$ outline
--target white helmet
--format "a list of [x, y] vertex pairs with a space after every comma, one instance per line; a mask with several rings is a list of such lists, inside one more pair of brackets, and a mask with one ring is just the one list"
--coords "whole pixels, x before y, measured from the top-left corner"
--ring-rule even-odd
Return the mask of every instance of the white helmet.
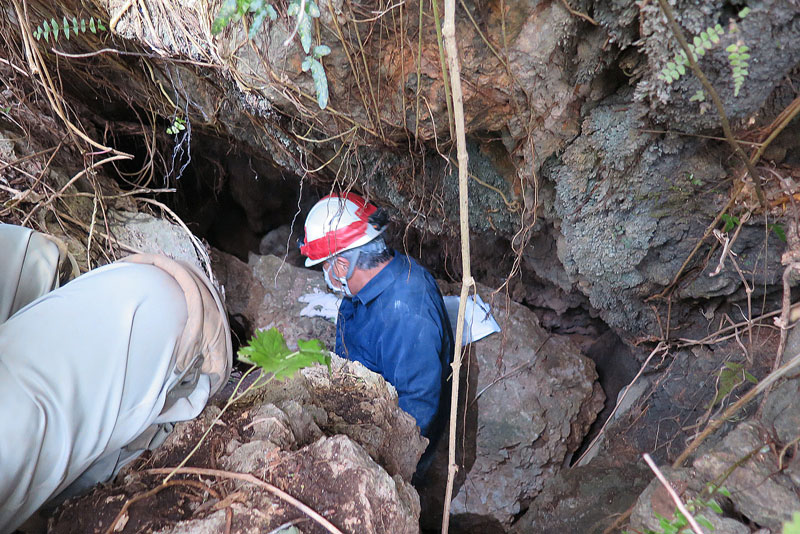
[[305, 239], [300, 248], [301, 253], [306, 256], [305, 266], [309, 267], [323, 262], [333, 256], [366, 244], [377, 237], [386, 229], [379, 221], [380, 217], [370, 218], [379, 211], [377, 207], [369, 203], [361, 196], [351, 193], [347, 193], [341, 196], [333, 194], [323, 198], [310, 210], [305, 223]]

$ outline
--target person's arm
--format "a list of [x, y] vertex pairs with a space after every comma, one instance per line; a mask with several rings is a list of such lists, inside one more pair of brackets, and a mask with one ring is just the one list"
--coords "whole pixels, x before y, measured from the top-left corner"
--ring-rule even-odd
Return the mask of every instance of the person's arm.
[[383, 375], [397, 389], [400, 407], [414, 417], [423, 435], [427, 437], [439, 406], [443, 372], [440, 354], [443, 345], [441, 325], [425, 312], [419, 313], [402, 304], [392, 308], [394, 312], [387, 318], [386, 327], [379, 339], [378, 345]]

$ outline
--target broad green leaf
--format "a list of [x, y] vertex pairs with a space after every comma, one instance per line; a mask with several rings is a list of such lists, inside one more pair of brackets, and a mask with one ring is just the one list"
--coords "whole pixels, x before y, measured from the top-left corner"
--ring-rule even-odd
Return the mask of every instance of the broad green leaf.
[[309, 54], [311, 47], [312, 41], [313, 27], [311, 17], [304, 13], [298, 13], [298, 35], [300, 36], [301, 44], [305, 53]]
[[677, 64], [677, 69], [680, 75], [684, 75], [686, 72], [686, 70], [684, 66], [680, 64], [678, 66]]
[[316, 88], [317, 100], [320, 109], [326, 109], [329, 97], [327, 77], [322, 63], [317, 60], [312, 60], [311, 69], [312, 77]]
[[706, 52], [704, 47], [698, 47], [696, 51], [697, 55], [701, 56], [701, 57], [705, 55]]
[[736, 44], [732, 44], [727, 47], [726, 48], [726, 52], [736, 52], [738, 49], [738, 45]]
[[731, 494], [729, 490], [725, 487], [724, 486], [720, 486], [716, 491], [725, 497], [731, 498]]
[[701, 40], [706, 41], [710, 40], [709, 39], [709, 32], [707, 31], [702, 31], [700, 35]]
[[781, 241], [786, 242], [786, 236], [785, 232], [783, 228], [780, 224], [770, 224], [768, 229], [772, 230]]
[[738, 51], [742, 53], [746, 52], [750, 50], [748, 46], [744, 45], [743, 45], [738, 48]]
[[311, 56], [306, 56], [301, 65], [302, 72], [306, 72], [310, 70], [313, 59]]
[[97, 21], [97, 25], [98, 29], [102, 31], [106, 31], [107, 29], [103, 23], [99, 18]]
[[317, 363], [330, 364], [330, 356], [318, 339], [299, 343], [300, 350], [294, 352], [289, 349], [282, 334], [274, 327], [269, 330], [257, 332], [255, 336], [250, 340], [249, 344], [238, 351], [238, 359], [260, 367], [267, 372], [272, 373], [277, 380], [283, 380], [294, 375], [298, 370]]
[[724, 28], [719, 24], [717, 24], [714, 28], [718, 35], [723, 35], [724, 33]]
[[331, 48], [325, 45], [319, 45], [314, 48], [313, 53], [313, 57], [317, 59], [325, 56], [331, 54]]
[[701, 47], [702, 45], [702, 39], [699, 38], [701, 37], [695, 36], [693, 39], [693, 43], [696, 48]]
[[212, 24], [211, 30], [214, 35], [219, 34], [237, 14], [238, 8], [236, 0], [225, 0], [223, 3]]
[[739, 18], [744, 18], [750, 13], [751, 9], [749, 7], [745, 7], [741, 10], [740, 10], [738, 14]]

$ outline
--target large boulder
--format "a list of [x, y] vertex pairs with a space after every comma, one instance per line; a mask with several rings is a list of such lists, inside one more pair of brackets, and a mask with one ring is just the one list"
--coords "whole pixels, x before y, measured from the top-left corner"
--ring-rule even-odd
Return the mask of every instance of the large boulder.
[[[492, 303], [492, 313], [503, 331], [471, 344], [461, 401], [466, 404], [465, 428], [459, 431], [458, 442], [464, 447], [462, 464], [463, 476], [451, 506], [452, 522], [467, 532], [478, 528], [485, 532], [506, 528], [542, 489], [546, 481], [560, 471], [580, 444], [590, 425], [603, 406], [604, 397], [592, 362], [568, 339], [544, 331], [530, 310], [499, 295], [494, 295], [484, 286], [477, 291], [486, 302]], [[426, 488], [422, 494], [424, 500], [436, 491]], [[431, 513], [435, 513], [438, 503], [431, 507]]]
[[695, 460], [693, 466], [703, 480], [712, 481], [726, 477], [724, 485], [731, 493], [731, 499], [737, 511], [757, 525], [779, 532], [784, 521], [791, 519], [792, 511], [800, 509], [800, 501], [796, 488], [788, 475], [781, 472], [779, 466], [781, 461], [778, 456], [780, 452], [770, 446], [771, 438], [765, 429], [754, 421], [747, 421], [740, 424], [727, 435], [722, 442]]
[[621, 454], [615, 457], [608, 456], [584, 466], [563, 470], [552, 479], [546, 482], [542, 491], [534, 500], [529, 509], [514, 525], [510, 532], [514, 534], [547, 533], [565, 533], [600, 534], [613, 523], [618, 514], [624, 513], [636, 500], [653, 475], [643, 462]]

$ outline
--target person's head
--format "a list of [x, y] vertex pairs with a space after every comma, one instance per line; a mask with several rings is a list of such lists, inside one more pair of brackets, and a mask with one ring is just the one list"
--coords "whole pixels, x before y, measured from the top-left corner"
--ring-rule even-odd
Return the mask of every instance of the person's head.
[[300, 245], [301, 253], [307, 257], [305, 264], [308, 267], [322, 263], [326, 282], [332, 290], [351, 296], [358, 292], [391, 258], [391, 253], [387, 248], [381, 234], [386, 226], [387, 219], [383, 211], [368, 203], [360, 196], [349, 193], [344, 195], [329, 195], [318, 202], [307, 215], [305, 226], [305, 241]]

